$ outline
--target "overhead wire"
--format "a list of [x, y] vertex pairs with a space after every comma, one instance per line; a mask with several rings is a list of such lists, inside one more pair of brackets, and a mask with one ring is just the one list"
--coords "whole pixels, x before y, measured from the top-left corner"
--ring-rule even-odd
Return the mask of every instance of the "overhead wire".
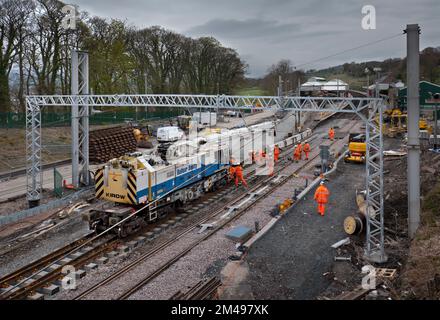
[[296, 70], [301, 67], [317, 62], [331, 58], [342, 54], [348, 52], [360, 49], [366, 47], [395, 38], [405, 35], [402, 31], [401, 33], [390, 36], [377, 40], [373, 41], [360, 45], [340, 51], [336, 53], [319, 58], [311, 60], [307, 62], [292, 66]]

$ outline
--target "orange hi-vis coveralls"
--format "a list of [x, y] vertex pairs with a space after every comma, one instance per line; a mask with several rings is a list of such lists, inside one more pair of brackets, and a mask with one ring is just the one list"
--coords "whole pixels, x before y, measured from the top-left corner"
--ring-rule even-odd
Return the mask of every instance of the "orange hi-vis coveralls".
[[310, 145], [309, 143], [305, 143], [304, 147], [303, 148], [304, 154], [305, 152], [306, 160], [310, 159], [309, 158], [309, 153], [311, 149], [310, 150]]
[[297, 160], [301, 160], [301, 157], [302, 149], [300, 144], [298, 144], [295, 149], [294, 152], [294, 160], [299, 161]]
[[230, 181], [234, 180], [235, 176], [235, 167], [231, 165], [229, 168], [229, 172], [227, 173], [229, 173], [228, 180]]
[[324, 185], [320, 185], [316, 190], [315, 193], [314, 198], [318, 204], [318, 213], [322, 216], [324, 216], [325, 210], [325, 206], [328, 202], [329, 195], [330, 195], [329, 191]]
[[247, 184], [243, 176], [243, 170], [241, 166], [242, 165], [239, 165], [235, 167], [235, 184], [237, 188], [238, 186], [239, 179], [242, 183], [242, 184], [246, 186], [247, 188]]
[[274, 161], [277, 162], [279, 158], [280, 150], [278, 146], [275, 146], [274, 149]]
[[335, 134], [335, 132], [333, 128], [330, 128], [329, 132], [329, 136], [330, 140], [334, 140]]

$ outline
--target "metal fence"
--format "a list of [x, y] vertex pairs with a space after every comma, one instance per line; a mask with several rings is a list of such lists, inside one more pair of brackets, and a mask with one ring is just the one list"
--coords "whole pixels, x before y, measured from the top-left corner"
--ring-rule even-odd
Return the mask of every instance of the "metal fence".
[[[157, 110], [151, 111], [149, 110], [148, 112], [144, 110], [136, 112], [135, 110], [129, 111], [112, 111], [94, 112], [89, 118], [89, 123], [92, 125], [99, 125], [123, 123], [123, 122], [131, 120], [158, 119], [163, 119], [176, 116], [182, 113], [183, 110], [158, 108]], [[71, 112], [42, 112], [41, 114], [43, 127], [69, 126], [71, 122]], [[4, 112], [0, 112], [0, 128], [25, 128], [25, 113]]]

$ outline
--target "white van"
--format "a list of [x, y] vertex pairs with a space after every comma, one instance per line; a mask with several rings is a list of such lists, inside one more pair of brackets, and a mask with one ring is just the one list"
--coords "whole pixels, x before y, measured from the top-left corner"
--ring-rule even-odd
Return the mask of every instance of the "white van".
[[182, 138], [184, 133], [178, 127], [170, 126], [168, 127], [164, 127], [158, 128], [157, 133], [157, 138], [158, 142], [173, 142], [178, 140]]

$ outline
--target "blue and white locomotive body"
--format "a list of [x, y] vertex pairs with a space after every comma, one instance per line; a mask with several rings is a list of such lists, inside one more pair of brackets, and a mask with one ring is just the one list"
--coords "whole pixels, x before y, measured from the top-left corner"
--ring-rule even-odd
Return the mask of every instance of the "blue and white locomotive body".
[[[252, 163], [252, 153], [258, 150], [274, 148], [275, 126], [274, 122], [267, 122], [253, 126], [226, 131], [206, 136], [199, 136], [175, 142], [167, 147], [165, 155], [154, 152], [147, 154], [136, 152], [109, 161], [95, 172], [95, 190], [97, 198], [106, 200], [118, 204], [112, 208], [105, 210], [92, 210], [85, 216], [93, 229], [106, 229], [122, 220], [134, 209], [143, 208], [142, 213], [138, 215], [128, 223], [124, 223], [124, 227], [118, 229], [121, 235], [129, 233], [139, 225], [145, 222], [154, 221], [169, 209], [170, 205], [182, 205], [199, 197], [223, 183], [232, 158], [241, 163]], [[301, 133], [277, 144], [281, 147], [286, 146], [302, 139], [305, 134]]]

